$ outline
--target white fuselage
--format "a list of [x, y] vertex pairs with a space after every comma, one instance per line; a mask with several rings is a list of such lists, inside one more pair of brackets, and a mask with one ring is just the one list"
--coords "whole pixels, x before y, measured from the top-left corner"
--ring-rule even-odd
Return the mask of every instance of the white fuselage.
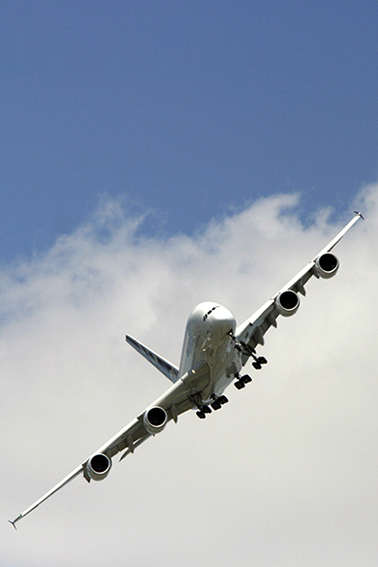
[[235, 347], [235, 341], [234, 337], [236, 326], [236, 320], [230, 311], [217, 303], [205, 302], [198, 305], [193, 311], [189, 318], [187, 323], [183, 347], [180, 365], [180, 378], [203, 363], [208, 363], [210, 371], [210, 382], [200, 393], [202, 403], [207, 403], [221, 394], [239, 372], [242, 366], [241, 354]]

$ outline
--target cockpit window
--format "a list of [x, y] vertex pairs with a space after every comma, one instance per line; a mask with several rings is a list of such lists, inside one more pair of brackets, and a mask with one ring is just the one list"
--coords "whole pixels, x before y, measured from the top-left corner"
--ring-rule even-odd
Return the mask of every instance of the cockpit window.
[[213, 307], [203, 316], [203, 321], [206, 321], [209, 316], [213, 311], [219, 307], [219, 305], [217, 305]]

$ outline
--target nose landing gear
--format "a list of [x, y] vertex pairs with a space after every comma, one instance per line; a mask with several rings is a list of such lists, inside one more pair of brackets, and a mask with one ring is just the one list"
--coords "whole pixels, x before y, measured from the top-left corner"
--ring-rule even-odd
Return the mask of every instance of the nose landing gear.
[[252, 365], [256, 370], [260, 370], [262, 366], [262, 365], [267, 364], [268, 361], [267, 361], [265, 357], [255, 357], [254, 355], [254, 361], [252, 364]]
[[231, 337], [235, 340], [235, 345], [236, 349], [240, 351], [242, 354], [253, 358], [253, 362], [252, 365], [256, 370], [260, 370], [263, 365], [267, 364], [268, 360], [264, 357], [256, 355], [256, 350], [244, 342], [243, 341], [237, 342], [235, 337]]

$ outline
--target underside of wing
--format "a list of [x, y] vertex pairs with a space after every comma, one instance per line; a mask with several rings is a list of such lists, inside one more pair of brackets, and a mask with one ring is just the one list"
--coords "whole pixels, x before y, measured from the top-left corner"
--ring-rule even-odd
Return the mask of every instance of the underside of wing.
[[177, 422], [179, 415], [196, 406], [194, 399], [195, 395], [209, 382], [209, 369], [207, 365], [203, 365], [186, 374], [174, 384], [150, 406], [106, 443], [52, 489], [18, 516], [15, 520], [10, 521], [15, 528], [17, 522], [36, 508], [61, 488], [76, 477], [82, 474], [87, 481], [96, 480], [103, 480], [109, 474], [112, 464], [112, 458], [123, 450], [121, 460], [131, 453], [148, 438], [162, 431], [170, 419]]
[[105, 453], [110, 457], [112, 457], [121, 451], [125, 451], [119, 460], [122, 460], [149, 437], [163, 430], [168, 421], [172, 420], [177, 423], [179, 415], [187, 411], [196, 407], [195, 396], [209, 383], [209, 366], [205, 364], [199, 368], [186, 374], [166, 392], [156, 400], [131, 423], [104, 446], [100, 448], [99, 452]]
[[295, 314], [299, 307], [300, 303], [299, 294], [306, 295], [305, 285], [311, 277], [328, 279], [336, 274], [339, 266], [338, 259], [331, 252], [336, 245], [353, 225], [362, 217], [361, 213], [356, 212], [356, 214], [351, 220], [321, 252], [310, 262], [274, 296], [268, 301], [263, 306], [241, 325], [237, 329], [235, 335], [237, 341], [243, 346], [243, 364], [245, 364], [257, 345], [264, 345], [264, 335], [271, 326], [277, 327], [277, 319], [280, 314], [286, 317]]
[[134, 452], [137, 447], [152, 435], [159, 433], [171, 419], [176, 422], [179, 415], [192, 408], [194, 404], [190, 399], [190, 392], [186, 383], [180, 380], [169, 389], [164, 395], [157, 399], [154, 403], [99, 449], [96, 453], [107, 455], [110, 459], [120, 452], [124, 451], [122, 459], [129, 454]]

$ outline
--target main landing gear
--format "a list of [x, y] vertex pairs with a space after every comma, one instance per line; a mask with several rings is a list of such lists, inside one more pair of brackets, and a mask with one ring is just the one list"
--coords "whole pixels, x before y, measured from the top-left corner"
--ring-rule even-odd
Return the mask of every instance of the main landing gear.
[[252, 378], [248, 375], [241, 376], [241, 377], [238, 375], [235, 377], [239, 379], [233, 385], [239, 390], [245, 387], [246, 384], [252, 382]]
[[218, 398], [215, 398], [213, 402], [209, 405], [204, 405], [198, 406], [198, 410], [195, 414], [201, 419], [205, 419], [206, 415], [212, 413], [212, 409], [216, 411], [217, 410], [221, 409], [222, 405], [223, 405], [229, 401], [227, 397], [223, 395]]
[[[248, 355], [252, 357], [254, 361], [252, 362], [252, 366], [257, 370], [259, 370], [268, 362], [265, 357], [257, 357], [254, 350], [247, 346], [248, 345], [243, 345], [246, 350], [248, 348]], [[252, 378], [248, 375], [241, 376], [236, 374], [235, 378], [238, 379], [234, 383], [235, 387], [239, 390], [245, 387], [246, 384], [252, 381]]]
[[[249, 353], [248, 354], [253, 357], [254, 361], [253, 360], [252, 366], [257, 370], [259, 370], [263, 367], [261, 366], [267, 364], [267, 361], [265, 357], [257, 357], [253, 351], [252, 353], [252, 349], [249, 349]], [[234, 382], [235, 387], [239, 390], [245, 387], [246, 384], [252, 381], [252, 379], [249, 375], [245, 375], [240, 377], [240, 375], [237, 375], [234, 377], [238, 379]]]

